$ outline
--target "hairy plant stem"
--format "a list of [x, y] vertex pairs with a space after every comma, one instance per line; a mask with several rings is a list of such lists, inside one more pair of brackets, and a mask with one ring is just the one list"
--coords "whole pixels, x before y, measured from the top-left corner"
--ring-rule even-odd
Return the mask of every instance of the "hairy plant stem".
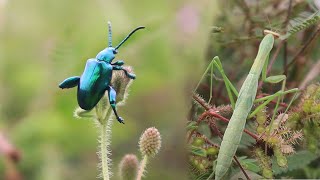
[[141, 180], [142, 177], [145, 170], [148, 159], [148, 158], [145, 154], [140, 164], [139, 170], [137, 175], [137, 179], [135, 180]]
[[108, 108], [108, 109], [105, 115], [104, 114], [103, 112], [99, 113], [98, 112], [100, 111], [97, 111], [98, 121], [99, 121], [98, 125], [100, 130], [100, 148], [99, 157], [101, 162], [101, 166], [102, 174], [104, 180], [109, 180], [111, 176], [110, 166], [111, 164], [111, 159], [107, 156], [111, 155], [111, 150], [109, 149], [110, 145], [111, 133], [111, 127], [113, 122], [112, 118], [112, 114], [111, 108]]

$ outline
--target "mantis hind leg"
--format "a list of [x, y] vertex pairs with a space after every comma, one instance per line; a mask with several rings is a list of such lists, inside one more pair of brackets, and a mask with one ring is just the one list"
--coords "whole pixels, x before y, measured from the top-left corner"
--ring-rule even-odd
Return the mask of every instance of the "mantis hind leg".
[[195, 89], [195, 91], [197, 90], [200, 84], [205, 77], [210, 71], [210, 97], [208, 102], [210, 102], [212, 98], [212, 88], [213, 78], [220, 80], [216, 77], [213, 72], [214, 71], [214, 67], [216, 67], [221, 75], [222, 75], [228, 94], [231, 104], [234, 110], [235, 102], [234, 95], [237, 99], [238, 95], [238, 92], [231, 82], [227, 77], [224, 72], [221, 61], [220, 60], [218, 56], [217, 56], [215, 57], [214, 57], [203, 74]]
[[74, 77], [70, 77], [64, 80], [64, 81], [59, 84], [59, 88], [63, 89], [68, 88], [72, 88], [78, 85], [80, 81], [80, 77], [78, 76], [72, 76]]
[[212, 63], [213, 61], [213, 66], [215, 66], [218, 70], [222, 76], [227, 90], [228, 96], [230, 100], [231, 104], [234, 110], [235, 106], [235, 103], [234, 94], [237, 99], [239, 94], [238, 92], [226, 75], [223, 69], [222, 64], [218, 56], [217, 56], [213, 58]]
[[123, 118], [119, 117], [117, 112], [116, 109], [116, 92], [113, 88], [112, 86], [108, 86], [108, 92], [109, 102], [117, 119], [120, 123], [124, 124], [124, 122]]

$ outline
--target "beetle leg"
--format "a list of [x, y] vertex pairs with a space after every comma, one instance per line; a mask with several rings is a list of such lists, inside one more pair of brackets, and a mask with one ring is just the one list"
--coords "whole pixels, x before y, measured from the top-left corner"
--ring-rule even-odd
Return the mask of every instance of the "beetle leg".
[[114, 63], [111, 63], [111, 65], [114, 65], [121, 66], [125, 63], [124, 62], [123, 60], [119, 60]]
[[68, 88], [72, 88], [78, 85], [80, 81], [80, 77], [78, 76], [72, 76], [74, 77], [70, 77], [64, 80], [64, 81], [59, 84], [59, 87], [62, 89]]
[[113, 65], [112, 68], [113, 66], [113, 70], [123, 70], [126, 75], [127, 76], [131, 79], [135, 79], [136, 78], [135, 74], [131, 73], [127, 73], [129, 72], [121, 66]]
[[108, 86], [108, 90], [109, 102], [117, 119], [119, 122], [124, 124], [124, 122], [123, 118], [119, 117], [117, 112], [116, 109], [116, 91], [111, 87], [113, 86]]

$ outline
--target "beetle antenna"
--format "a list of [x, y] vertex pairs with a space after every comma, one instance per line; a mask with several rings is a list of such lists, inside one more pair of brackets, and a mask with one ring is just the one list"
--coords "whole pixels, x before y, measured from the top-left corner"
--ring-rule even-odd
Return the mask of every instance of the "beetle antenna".
[[115, 49], [118, 49], [129, 37], [137, 31], [141, 29], [142, 29], [146, 28], [144, 26], [140, 26], [138, 27], [128, 34], [127, 37], [126, 37], [120, 42], [118, 46], [115, 47]]
[[108, 44], [109, 42], [109, 47], [112, 47], [112, 34], [111, 23], [112, 22], [108, 21], [108, 32], [109, 30], [108, 37], [108, 42], [109, 40]]

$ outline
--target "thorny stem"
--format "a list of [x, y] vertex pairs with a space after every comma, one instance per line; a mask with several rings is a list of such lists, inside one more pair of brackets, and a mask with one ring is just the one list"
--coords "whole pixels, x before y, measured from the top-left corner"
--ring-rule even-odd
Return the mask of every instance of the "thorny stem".
[[[230, 120], [226, 118], [215, 112], [211, 111], [207, 111], [208, 115], [210, 115], [218, 118], [226, 122], [229, 122]], [[256, 140], [259, 140], [259, 137], [255, 134], [245, 129], [243, 131], [249, 135]]]
[[[198, 122], [205, 118], [206, 116], [210, 115], [218, 118], [226, 122], [229, 122], [229, 119], [226, 118], [215, 112], [214, 111], [212, 107], [206, 103], [201, 100], [197, 95], [193, 94], [193, 98], [206, 110], [202, 115], [201, 114], [198, 120]], [[245, 134], [246, 133], [252, 137], [257, 140], [259, 140], [259, 137], [255, 134], [245, 129], [244, 130]], [[193, 134], [192, 132], [191, 135]]]
[[145, 170], [148, 159], [148, 158], [145, 154], [140, 164], [139, 171], [138, 172], [137, 179], [135, 180], [141, 180], [142, 177]]
[[212, 108], [211, 107], [211, 106], [205, 102], [202, 101], [197, 95], [193, 94], [193, 98], [207, 111]]

